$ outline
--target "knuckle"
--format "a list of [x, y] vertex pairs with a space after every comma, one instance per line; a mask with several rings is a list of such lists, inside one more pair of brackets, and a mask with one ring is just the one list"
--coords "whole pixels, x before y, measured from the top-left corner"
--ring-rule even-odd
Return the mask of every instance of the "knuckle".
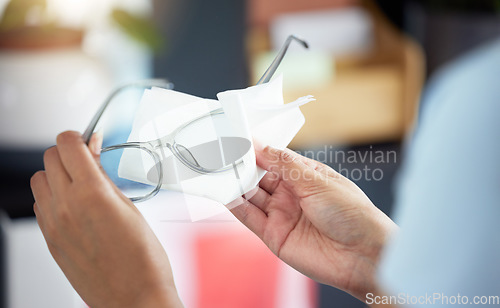
[[329, 166], [321, 162], [314, 160], [313, 163], [314, 163], [314, 167], [313, 169], [317, 171], [321, 171], [331, 169]]
[[37, 217], [40, 216], [39, 213], [39, 208], [37, 202], [34, 202], [33, 205], [33, 211]]
[[297, 156], [292, 154], [292, 153], [286, 150], [284, 151], [280, 151], [279, 153], [279, 157], [280, 161], [281, 161], [287, 164], [291, 164], [292, 163], [296, 160]]
[[327, 165], [322, 163], [318, 162], [314, 168], [315, 171], [319, 173], [328, 178], [329, 177], [337, 177], [337, 173], [334, 169]]
[[265, 148], [265, 152], [267, 153], [268, 159], [270, 163], [278, 164], [281, 163], [293, 162], [296, 156], [293, 152], [287, 149], [283, 150], [274, 148], [268, 146], [268, 147]]

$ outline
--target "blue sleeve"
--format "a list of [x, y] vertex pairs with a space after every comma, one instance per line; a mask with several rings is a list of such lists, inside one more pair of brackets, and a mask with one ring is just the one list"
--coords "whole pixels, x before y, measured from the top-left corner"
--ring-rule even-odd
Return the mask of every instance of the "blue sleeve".
[[[479, 296], [500, 296], [500, 41], [496, 41], [446, 68], [428, 88], [418, 130], [409, 149], [396, 198], [395, 220], [402, 228], [385, 251], [379, 271], [379, 279], [384, 289], [392, 293], [418, 297], [426, 295], [455, 297], [459, 295], [470, 303]], [[437, 307], [447, 303], [438, 301], [431, 306], [428, 300], [411, 306], [418, 307]]]

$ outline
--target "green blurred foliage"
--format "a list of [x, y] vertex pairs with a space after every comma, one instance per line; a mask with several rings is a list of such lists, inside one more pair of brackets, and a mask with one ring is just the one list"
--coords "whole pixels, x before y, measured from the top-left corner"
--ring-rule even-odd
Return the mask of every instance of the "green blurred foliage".
[[[57, 27], [57, 23], [49, 18], [47, 13], [46, 15], [47, 0], [11, 0], [7, 5], [3, 14], [0, 20], [0, 32], [7, 32], [27, 27], [26, 22], [29, 14], [34, 12], [38, 14], [38, 23], [32, 28], [33, 34], [38, 33], [42, 30], [46, 32]], [[127, 11], [120, 9], [114, 9], [111, 13], [110, 19], [132, 39], [146, 46], [157, 53], [164, 44], [163, 37], [151, 19], [143, 16], [135, 15]]]
[[123, 31], [133, 39], [147, 46], [154, 51], [159, 51], [162, 46], [164, 42], [163, 37], [159, 31], [151, 20], [145, 17], [134, 15], [124, 10], [120, 9], [114, 9], [111, 14], [111, 17], [114, 22], [120, 26]]
[[25, 25], [25, 22], [30, 11], [37, 9], [41, 12], [45, 11], [47, 4], [46, 0], [11, 0], [7, 5], [1, 20], [0, 21], [0, 30], [6, 31], [26, 26]]

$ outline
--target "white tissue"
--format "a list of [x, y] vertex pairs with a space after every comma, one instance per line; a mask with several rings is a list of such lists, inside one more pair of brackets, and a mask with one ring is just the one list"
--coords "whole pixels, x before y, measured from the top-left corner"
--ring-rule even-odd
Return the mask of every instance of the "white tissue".
[[[241, 163], [231, 170], [219, 173], [197, 174], [191, 177], [184, 176], [186, 168], [181, 162], [172, 157], [172, 152], [167, 148], [163, 148], [159, 153], [168, 164], [163, 166], [165, 179], [162, 188], [204, 197], [226, 204], [255, 188], [265, 172], [256, 166], [253, 140], [256, 140], [264, 146], [268, 145], [281, 149], [286, 147], [301, 128], [305, 120], [298, 106], [314, 100], [311, 96], [301, 98], [294, 102], [284, 105], [282, 94], [282, 75], [267, 83], [243, 89], [222, 92], [217, 95], [218, 101], [200, 98], [175, 91], [156, 88], [146, 90], [140, 103], [128, 141], [152, 141], [171, 133], [180, 126], [201, 115], [222, 107], [228, 123], [222, 129], [206, 127], [195, 133], [208, 140], [217, 139], [217, 135], [245, 138], [250, 141], [251, 148], [243, 157]], [[128, 179], [144, 183], [152, 184], [143, 176], [145, 168], [149, 168], [140, 157], [135, 157], [125, 151], [119, 163], [119, 176]], [[226, 210], [224, 206], [214, 207], [187, 204], [192, 220], [197, 220], [214, 216]]]

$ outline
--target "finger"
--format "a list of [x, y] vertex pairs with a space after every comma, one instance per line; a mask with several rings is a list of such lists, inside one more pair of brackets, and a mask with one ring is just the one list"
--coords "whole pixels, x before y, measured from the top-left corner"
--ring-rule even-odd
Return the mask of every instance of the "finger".
[[49, 205], [51, 200], [52, 196], [51, 190], [47, 178], [45, 171], [37, 171], [32, 177], [30, 181], [30, 185], [32, 190], [33, 196], [37, 205], [36, 205], [40, 211], [38, 212], [43, 212], [44, 208]]
[[[103, 135], [102, 131], [98, 131], [92, 135], [90, 140], [88, 146], [92, 155], [100, 170], [107, 180], [111, 183], [114, 190], [116, 192], [120, 194], [124, 197], [122, 192], [120, 190], [111, 180], [104, 169], [101, 163], [101, 155], [103, 139]], [[125, 199], [129, 199], [127, 198], [125, 197]]]
[[331, 172], [336, 173], [333, 169], [326, 165], [320, 162], [310, 158], [301, 155], [287, 148], [282, 151], [289, 154], [295, 158], [293, 159], [295, 159], [308, 166], [316, 171], [326, 173], [324, 174], [332, 175]]
[[[328, 176], [332, 176], [337, 175], [337, 172], [328, 166], [315, 160], [298, 154], [288, 149], [283, 150], [290, 153], [290, 154], [295, 156], [297, 160], [299, 160], [306, 165], [319, 172], [321, 172]], [[254, 139], [253, 142], [256, 153], [261, 152], [265, 149], [265, 146], [257, 140]], [[273, 192], [267, 191], [271, 193]]]
[[[280, 180], [279, 175], [275, 174], [271, 172], [267, 172], [263, 177], [259, 183], [259, 186], [269, 194], [272, 194], [279, 184]], [[255, 139], [253, 139], [254, 149], [257, 157], [258, 154], [264, 150], [265, 146], [259, 141]]]
[[67, 184], [71, 182], [71, 180], [64, 167], [62, 164], [57, 148], [58, 147], [52, 147], [45, 151], [44, 156], [44, 160], [45, 172], [50, 189], [54, 193], [66, 190]]
[[33, 205], [33, 210], [37, 219], [40, 225], [42, 217], [40, 216], [42, 215], [40, 211], [37, 203], [35, 201]]
[[58, 135], [57, 140], [57, 147], [62, 163], [71, 179], [73, 180], [78, 179], [87, 179], [95, 177], [98, 174], [100, 174], [98, 165], [95, 162], [95, 160], [88, 147], [84, 142], [80, 134], [72, 131], [68, 131]]
[[273, 194], [280, 182], [280, 175], [273, 172], [267, 172], [264, 176], [259, 183], [259, 187], [260, 187], [268, 193]]
[[252, 192], [251, 196], [249, 199], [245, 194], [245, 199], [266, 213], [267, 213], [267, 209], [266, 206], [270, 197], [270, 194], [266, 191], [260, 187], [256, 187]]
[[302, 162], [316, 171], [324, 174], [328, 176], [335, 176], [339, 174], [333, 169], [327, 165], [312, 159], [302, 156], [299, 158]]
[[94, 159], [102, 173], [107, 176], [105, 171], [101, 163], [101, 155], [103, 139], [103, 135], [102, 131], [98, 131], [92, 135], [90, 140], [88, 146]]
[[247, 200], [241, 197], [226, 205], [226, 206], [237, 219], [253, 232], [260, 238], [262, 239], [264, 233], [265, 227], [267, 220], [267, 215], [260, 209]]
[[293, 189], [298, 195], [306, 194], [314, 187], [319, 175], [314, 168], [304, 163], [303, 156], [300, 155], [290, 150], [280, 150], [268, 146], [260, 151], [256, 151], [257, 165], [268, 171], [272, 172], [278, 175], [280, 180]]
[[101, 131], [97, 131], [99, 132], [94, 133], [91, 138], [89, 143], [88, 146], [95, 161], [100, 165], [100, 157], [103, 140], [103, 134]]
[[38, 202], [34, 202], [33, 206], [33, 210], [35, 214], [36, 219], [39, 226], [40, 230], [43, 230], [45, 227], [45, 221], [42, 212], [39, 207], [37, 203]]

